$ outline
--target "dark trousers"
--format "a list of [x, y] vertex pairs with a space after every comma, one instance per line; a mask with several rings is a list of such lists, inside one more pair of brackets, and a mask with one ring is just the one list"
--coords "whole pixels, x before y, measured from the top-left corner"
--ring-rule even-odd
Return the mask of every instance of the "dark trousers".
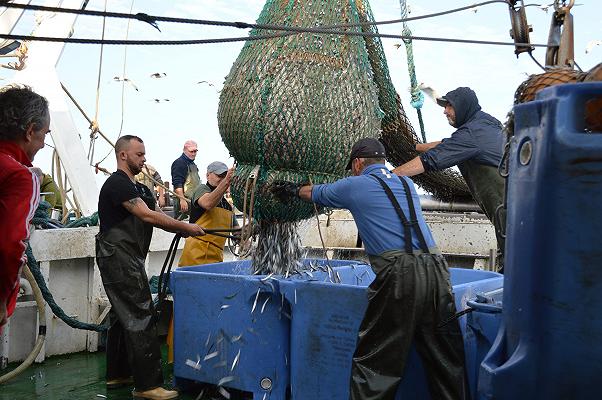
[[163, 378], [161, 366], [161, 356], [153, 305], [143, 260], [139, 260], [122, 250], [117, 250], [108, 256], [97, 257], [97, 261], [106, 293], [112, 306], [110, 317], [110, 325], [107, 335], [106, 355], [107, 359], [107, 372], [106, 379], [111, 380], [133, 376], [136, 390], [143, 391], [158, 387], [163, 384]]
[[457, 319], [443, 326], [438, 326], [456, 313], [446, 262], [441, 255], [422, 254], [416, 255], [396, 251], [369, 258], [376, 277], [368, 290], [369, 303], [360, 328], [357, 346], [353, 357], [350, 396], [352, 400], [394, 399], [398, 385], [402, 378], [411, 344], [415, 343], [426, 373], [430, 393], [433, 400], [462, 400], [470, 397], [466, 382], [463, 339]]

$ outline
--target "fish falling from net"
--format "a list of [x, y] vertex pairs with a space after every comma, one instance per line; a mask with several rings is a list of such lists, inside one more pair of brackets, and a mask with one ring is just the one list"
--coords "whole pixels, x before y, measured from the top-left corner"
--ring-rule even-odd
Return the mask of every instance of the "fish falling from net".
[[257, 244], [253, 254], [253, 273], [258, 274], [265, 275], [269, 274], [282, 275], [286, 277], [296, 273], [301, 272], [303, 264], [301, 260], [304, 255], [303, 249], [298, 231], [298, 223], [294, 222], [277, 222], [264, 220], [259, 222], [259, 228]]

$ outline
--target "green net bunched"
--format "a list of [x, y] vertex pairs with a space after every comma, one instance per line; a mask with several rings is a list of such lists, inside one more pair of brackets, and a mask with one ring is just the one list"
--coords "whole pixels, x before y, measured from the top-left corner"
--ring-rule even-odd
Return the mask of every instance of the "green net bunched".
[[[380, 138], [381, 116], [377, 91], [363, 37], [303, 33], [265, 40], [247, 41], [226, 79], [220, 98], [218, 114], [219, 130], [225, 144], [238, 163], [231, 187], [236, 207], [242, 210], [245, 194], [249, 203], [251, 189], [247, 183], [249, 175], [259, 165], [254, 197], [254, 217], [260, 220], [277, 221], [296, 221], [310, 217], [314, 212], [313, 205], [299, 200], [286, 205], [274, 198], [268, 190], [274, 180], [285, 180], [300, 183], [319, 183], [332, 182], [344, 176], [350, 150], [355, 141], [364, 137]], [[263, 24], [312, 27], [361, 22], [355, 1], [343, 0], [319, 1], [313, 0], [280, 1], [268, 0], [257, 22]], [[279, 31], [253, 30], [251, 36], [279, 33]]]
[[[400, 98], [395, 89], [390, 76], [381, 40], [377, 37], [365, 37], [365, 43], [375, 82], [378, 88], [379, 107], [385, 112], [382, 121], [382, 135], [381, 140], [385, 146], [388, 160], [393, 166], [398, 166], [412, 159], [418, 155], [415, 149], [415, 144], [420, 142], [403, 108]], [[471, 196], [463, 178], [452, 169], [439, 172], [430, 172], [411, 177], [414, 181], [437, 198], [446, 201], [461, 201], [470, 200]], [[361, 22], [375, 22], [368, 1], [358, 1], [358, 10]], [[375, 25], [364, 25], [363, 32], [379, 33]]]
[[[361, 137], [381, 138], [386, 147], [389, 160], [395, 167], [416, 157], [415, 145], [419, 140], [405, 113], [391, 79], [380, 38], [304, 33], [247, 42], [226, 78], [220, 99], [218, 114], [219, 129], [225, 144], [238, 163], [231, 189], [236, 206], [242, 210], [245, 197], [249, 208], [254, 186], [254, 217], [259, 220], [280, 221], [295, 221], [310, 217], [314, 212], [313, 205], [298, 200], [286, 205], [276, 200], [268, 190], [274, 180], [286, 180], [299, 183], [319, 183], [330, 182], [345, 176], [345, 167], [352, 144]], [[325, 26], [374, 21], [368, 2], [360, 0], [308, 0], [282, 1], [268, 0], [257, 22], [263, 24], [309, 27]], [[442, 200], [454, 201], [470, 199], [470, 195], [461, 176], [452, 170], [422, 174], [413, 178], [423, 188]], [[283, 33], [281, 31], [253, 30], [251, 36]], [[375, 25], [349, 29], [377, 33]], [[249, 187], [248, 179], [253, 171], [258, 171], [256, 183]]]

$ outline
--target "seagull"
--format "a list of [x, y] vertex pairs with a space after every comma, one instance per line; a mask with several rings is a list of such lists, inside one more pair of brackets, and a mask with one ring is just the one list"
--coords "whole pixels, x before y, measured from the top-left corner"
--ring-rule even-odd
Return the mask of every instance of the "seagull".
[[167, 74], [163, 72], [156, 72], [158, 73], [154, 73], [149, 76], [152, 78], [157, 78], [157, 79], [161, 78], [166, 77]]
[[209, 86], [213, 86], [211, 87], [215, 86], [214, 84], [205, 80], [203, 80], [196, 83], [198, 84], [205, 83]]
[[139, 90], [133, 82], [128, 78], [116, 76], [113, 79], [114, 81], [119, 82], [125, 82], [129, 84], [137, 91], [139, 91]]
[[420, 83], [417, 87], [417, 89], [421, 90], [423, 92], [428, 96], [434, 101], [436, 102], [436, 99], [440, 97], [437, 91], [431, 87], [426, 85], [425, 83]]
[[586, 47], [585, 52], [587, 54], [591, 52], [595, 46], [597, 46], [602, 45], [602, 40], [593, 40], [589, 42]]
[[155, 98], [156, 99], [152, 99], [150, 100], [156, 102], [154, 103], [168, 102], [171, 100], [166, 98], [165, 99], [161, 99]]

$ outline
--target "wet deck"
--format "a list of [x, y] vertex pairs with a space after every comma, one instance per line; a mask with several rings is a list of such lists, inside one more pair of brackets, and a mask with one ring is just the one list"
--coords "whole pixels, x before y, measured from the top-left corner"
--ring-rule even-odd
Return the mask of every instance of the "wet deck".
[[[104, 377], [105, 371], [105, 352], [91, 353], [85, 352], [80, 353], [48, 358], [44, 363], [31, 365], [28, 369], [14, 379], [5, 384], [0, 386], [0, 400], [32, 400], [36, 399], [53, 400], [99, 400], [103, 399], [116, 400], [127, 400], [132, 399], [130, 387], [106, 390]], [[200, 389], [179, 396], [179, 400], [199, 400]], [[165, 382], [172, 382], [172, 367], [164, 364], [164, 372]], [[8, 369], [0, 371], [1, 376], [18, 366], [11, 364]], [[201, 399], [206, 400], [223, 397], [208, 395], [203, 395]], [[163, 360], [165, 360], [165, 348], [163, 348], [164, 355]], [[207, 389], [204, 393], [210, 393]]]

